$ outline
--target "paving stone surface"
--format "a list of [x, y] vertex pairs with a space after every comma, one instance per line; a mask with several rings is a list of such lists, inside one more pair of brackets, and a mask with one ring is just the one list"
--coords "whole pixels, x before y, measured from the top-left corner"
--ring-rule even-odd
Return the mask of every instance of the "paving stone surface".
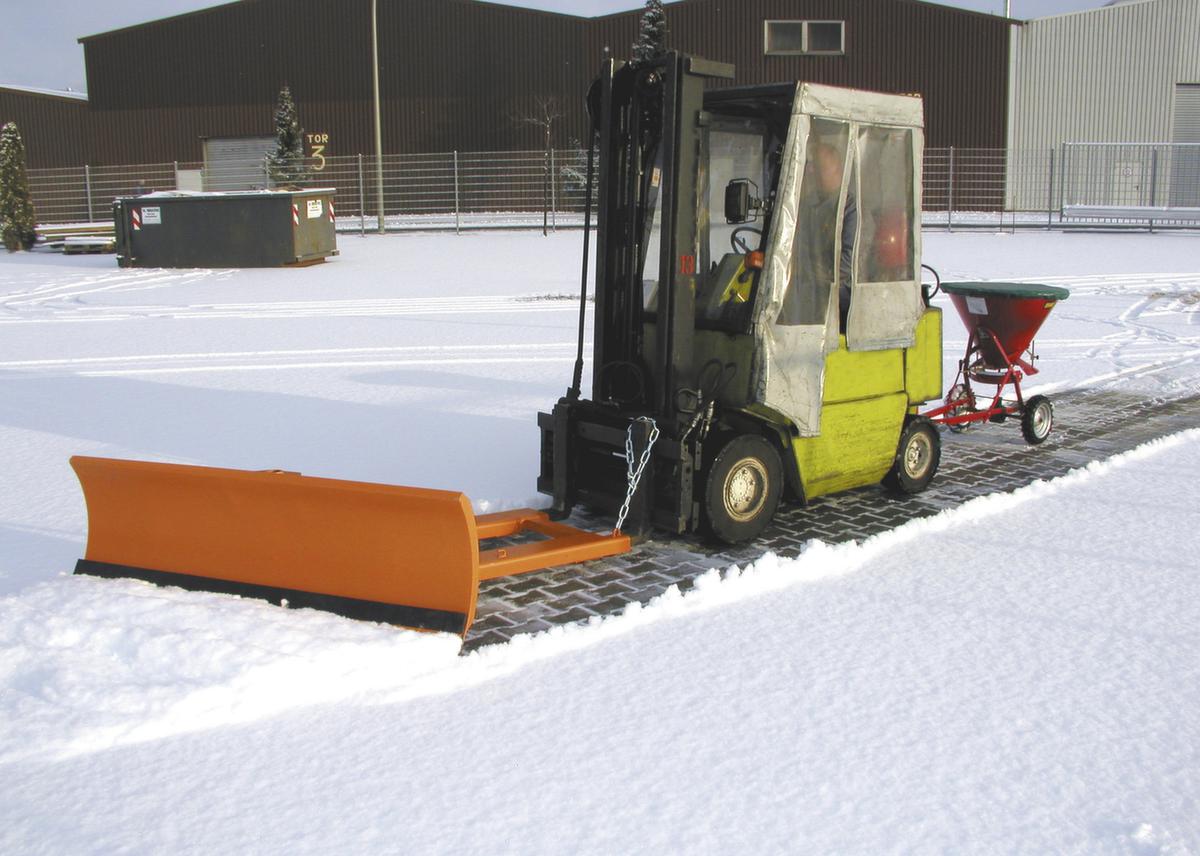
[[[1041, 446], [1028, 446], [1022, 438], [1018, 418], [999, 424], [982, 424], [961, 433], [942, 432], [941, 465], [929, 489], [913, 497], [895, 497], [876, 485], [815, 500], [807, 506], [783, 505], [771, 527], [756, 542], [736, 547], [661, 536], [643, 543], [624, 556], [486, 582], [480, 586], [476, 620], [464, 642], [464, 652], [553, 627], [618, 613], [632, 603], [647, 603], [674, 585], [685, 591], [707, 570], [747, 564], [769, 550], [787, 558], [798, 555], [811, 538], [833, 543], [861, 540], [917, 518], [933, 515], [983, 495], [1011, 491], [1040, 479], [1049, 479], [1177, 431], [1200, 426], [1200, 395], [1164, 400], [1110, 390], [1084, 390], [1053, 396], [1055, 423], [1051, 435]], [[612, 522], [580, 512], [571, 518], [574, 524], [599, 532]]]

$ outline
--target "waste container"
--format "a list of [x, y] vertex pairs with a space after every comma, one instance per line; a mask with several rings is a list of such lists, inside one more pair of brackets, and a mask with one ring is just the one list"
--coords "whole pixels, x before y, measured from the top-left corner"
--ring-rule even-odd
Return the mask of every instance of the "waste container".
[[311, 264], [337, 254], [333, 187], [307, 190], [270, 190], [235, 192], [165, 192], [115, 199], [113, 205], [118, 264], [123, 267], [262, 267]]

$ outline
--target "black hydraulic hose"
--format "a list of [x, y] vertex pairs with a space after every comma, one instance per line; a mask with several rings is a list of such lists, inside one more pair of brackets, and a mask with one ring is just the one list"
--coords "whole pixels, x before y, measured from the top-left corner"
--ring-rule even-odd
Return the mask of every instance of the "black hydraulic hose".
[[924, 283], [922, 283], [922, 294], [926, 307], [930, 305], [933, 297], [937, 294], [940, 289], [941, 283], [939, 274], [934, 268], [926, 264], [922, 264], [921, 268], [928, 270], [933, 274], [935, 281], [935, 285], [932, 291], [926, 289]]
[[577, 355], [574, 367], [572, 384], [566, 396], [571, 400], [576, 400], [580, 397], [584, 357], [584, 343], [590, 244], [590, 218], [593, 187], [594, 153], [596, 132], [593, 126], [589, 141], [585, 195], [584, 224], [584, 239], [581, 282], [581, 291], [578, 328]]

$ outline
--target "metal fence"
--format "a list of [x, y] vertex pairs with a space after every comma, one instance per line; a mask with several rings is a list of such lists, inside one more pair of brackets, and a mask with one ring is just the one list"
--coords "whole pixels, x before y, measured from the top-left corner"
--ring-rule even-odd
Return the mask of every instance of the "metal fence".
[[1119, 206], [1161, 206], [1179, 208], [1200, 206], [1200, 144], [1118, 144], [1068, 144], [1063, 147], [1062, 196], [1064, 205]]
[[[498, 215], [519, 215], [529, 222], [544, 222], [549, 228], [578, 221], [583, 208], [586, 168], [586, 150], [558, 150], [387, 155], [382, 158], [383, 204], [388, 227], [429, 224], [466, 226], [496, 222]], [[44, 224], [108, 221], [114, 198], [158, 191], [260, 189], [271, 185], [265, 168], [242, 168], [240, 173], [207, 168], [201, 163], [173, 163], [33, 170], [27, 171], [38, 221]], [[375, 228], [379, 209], [376, 158], [359, 155], [308, 160], [304, 187], [335, 187], [338, 215], [344, 229], [348, 220], [356, 220], [361, 228]]]
[[[1066, 144], [1057, 149], [1013, 151], [1001, 149], [927, 149], [923, 160], [925, 225], [951, 228], [1054, 226], [1061, 222], [1064, 205], [1200, 206], [1200, 145], [1152, 145]], [[465, 228], [508, 225], [556, 227], [581, 224], [585, 189], [586, 150], [557, 149], [549, 151], [465, 152], [387, 155], [382, 160], [384, 214], [386, 228]], [[270, 184], [264, 167], [233, 175], [190, 162], [28, 171], [38, 221], [44, 224], [109, 221], [113, 198], [155, 191], [264, 188]], [[335, 187], [340, 228], [376, 229], [379, 206], [375, 157], [361, 155], [310, 159], [305, 187]]]

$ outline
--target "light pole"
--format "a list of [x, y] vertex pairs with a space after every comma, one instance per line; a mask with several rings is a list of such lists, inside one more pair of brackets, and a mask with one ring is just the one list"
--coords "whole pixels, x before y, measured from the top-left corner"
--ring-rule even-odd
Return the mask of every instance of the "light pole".
[[371, 0], [371, 18], [373, 61], [374, 125], [376, 164], [376, 179], [378, 232], [383, 235], [386, 231], [385, 224], [385, 212], [382, 155], [382, 144], [379, 75], [378, 31], [377, 22], [377, 0]]

